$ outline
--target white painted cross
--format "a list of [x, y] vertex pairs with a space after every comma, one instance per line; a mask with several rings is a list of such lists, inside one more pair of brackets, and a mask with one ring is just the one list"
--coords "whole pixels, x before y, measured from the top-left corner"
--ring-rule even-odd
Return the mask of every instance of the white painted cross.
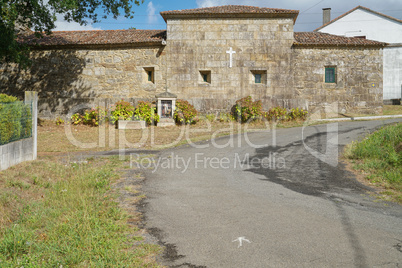
[[238, 237], [238, 238], [232, 241], [233, 242], [234, 242], [238, 241], [239, 243], [238, 249], [239, 248], [242, 246], [242, 242], [244, 241], [250, 243], [252, 242], [250, 241], [244, 237]]
[[229, 67], [232, 68], [233, 54], [237, 53], [231, 49], [233, 48], [231, 47], [230, 46], [230, 50], [226, 51], [226, 53], [230, 54], [230, 60]]

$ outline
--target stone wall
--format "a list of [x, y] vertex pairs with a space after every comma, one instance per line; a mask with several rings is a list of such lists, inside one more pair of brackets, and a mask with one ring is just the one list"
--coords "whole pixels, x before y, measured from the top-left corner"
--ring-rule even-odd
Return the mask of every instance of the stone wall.
[[[293, 61], [294, 85], [298, 98], [307, 99], [309, 103], [309, 109], [312, 110], [316, 107], [320, 107], [338, 103], [339, 112], [344, 113], [382, 113], [382, 107], [383, 80], [382, 75], [383, 66], [382, 55], [382, 49], [340, 48], [296, 48], [293, 49]], [[325, 66], [336, 66], [336, 83], [325, 83]]]
[[[164, 46], [158, 47], [123, 48], [105, 49], [76, 49], [32, 50], [31, 55], [33, 66], [27, 71], [21, 70], [13, 65], [4, 65], [0, 67], [0, 92], [19, 96], [23, 96], [23, 91], [32, 90], [39, 92], [39, 112], [41, 117], [52, 118], [60, 114], [66, 114], [76, 106], [82, 104], [96, 105], [99, 99], [108, 99], [107, 104], [112, 103], [122, 98], [134, 100], [154, 98], [155, 94], [165, 91], [166, 83], [166, 66]], [[153, 82], [149, 82], [146, 70], [154, 70]]]
[[[291, 64], [293, 37], [293, 19], [200, 19], [186, 20], [180, 19], [167, 21], [167, 59], [169, 63], [168, 74], [168, 89], [182, 98], [190, 100], [199, 111], [207, 112], [219, 109], [228, 110], [234, 104], [237, 99], [250, 95], [255, 99], [262, 100], [265, 108], [278, 105], [305, 106], [305, 101], [295, 100], [292, 82]], [[263, 82], [256, 85], [253, 75], [255, 73], [261, 74]], [[233, 56], [232, 67], [230, 67], [230, 55], [226, 52], [231, 49], [236, 52]], [[202, 73], [210, 74], [209, 82], [203, 82]]]
[[[289, 18], [241, 19], [237, 18], [211, 19], [168, 19], [167, 24], [167, 46], [159, 45], [144, 47], [112, 47], [107, 48], [91, 47], [84, 49], [63, 48], [65, 49], [32, 50], [33, 66], [27, 71], [20, 70], [13, 65], [0, 66], [0, 92], [21, 96], [25, 90], [34, 90], [39, 92], [39, 111], [41, 117], [53, 118], [60, 114], [67, 114], [80, 104], [84, 107], [97, 105], [99, 100], [107, 100], [101, 102], [102, 106], [108, 106], [123, 98], [134, 103], [140, 100], [155, 100], [154, 96], [167, 88], [181, 99], [185, 99], [193, 103], [196, 109], [204, 113], [230, 110], [236, 100], [250, 95], [256, 100], [261, 100], [265, 110], [278, 105], [287, 108], [299, 107], [311, 110], [316, 107], [338, 102], [341, 112], [380, 112], [382, 105], [382, 49], [294, 47], [293, 19]], [[337, 66], [337, 82], [333, 84], [325, 83], [325, 66]], [[153, 82], [148, 81], [147, 70], [154, 70]], [[230, 50], [235, 51], [230, 68]], [[255, 83], [255, 75], [261, 76], [261, 83]], [[207, 82], [203, 81], [206, 74]]]

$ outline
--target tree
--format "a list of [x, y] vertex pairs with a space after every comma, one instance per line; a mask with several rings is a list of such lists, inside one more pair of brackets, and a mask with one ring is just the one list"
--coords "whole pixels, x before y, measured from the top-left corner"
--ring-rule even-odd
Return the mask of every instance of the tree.
[[101, 21], [96, 12], [98, 8], [103, 9], [102, 19], [112, 15], [115, 19], [121, 15], [127, 18], [132, 18], [134, 13], [132, 10], [132, 4], [138, 5], [142, 4], [145, 0], [88, 0], [84, 1], [76, 0], [0, 0], [0, 63], [9, 62], [14, 62], [27, 67], [29, 63], [28, 55], [30, 49], [22, 43], [18, 41], [24, 31], [32, 29], [38, 38], [45, 34], [49, 35], [55, 27], [56, 14], [63, 14], [66, 21], [70, 22], [74, 21], [82, 25], [86, 25], [90, 21], [94, 23]]

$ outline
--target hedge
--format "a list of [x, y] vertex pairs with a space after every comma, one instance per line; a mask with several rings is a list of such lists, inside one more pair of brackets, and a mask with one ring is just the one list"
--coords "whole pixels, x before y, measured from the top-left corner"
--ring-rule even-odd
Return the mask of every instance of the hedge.
[[0, 102], [0, 145], [6, 144], [15, 141], [26, 138], [31, 137], [32, 133], [32, 120], [31, 105], [27, 105], [22, 102], [18, 101], [10, 102]]

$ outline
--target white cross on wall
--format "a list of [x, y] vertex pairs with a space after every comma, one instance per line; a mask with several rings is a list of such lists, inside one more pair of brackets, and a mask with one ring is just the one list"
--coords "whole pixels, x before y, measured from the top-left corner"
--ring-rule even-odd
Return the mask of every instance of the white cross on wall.
[[232, 68], [233, 54], [237, 53], [231, 49], [233, 48], [231, 47], [230, 46], [230, 50], [226, 51], [226, 53], [230, 54], [230, 58], [229, 67]]

